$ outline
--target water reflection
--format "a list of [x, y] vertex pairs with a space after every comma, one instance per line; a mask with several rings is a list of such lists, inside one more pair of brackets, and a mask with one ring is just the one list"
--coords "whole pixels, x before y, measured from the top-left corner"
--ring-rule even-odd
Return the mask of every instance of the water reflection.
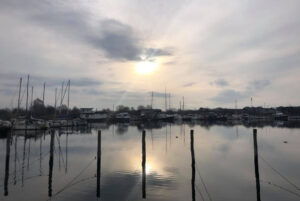
[[146, 132], [144, 130], [142, 133], [142, 196], [145, 200], [146, 196], [146, 138], [145, 140], [146, 136]]
[[98, 146], [97, 155], [97, 190], [96, 188], [97, 193], [97, 197], [100, 198], [100, 185], [101, 169], [101, 131], [98, 131], [98, 143], [97, 148]]
[[5, 170], [4, 187], [4, 196], [8, 196], [8, 186], [9, 174], [10, 158], [10, 145], [11, 137], [10, 133], [7, 137], [6, 142], [6, 155], [5, 166]]
[[196, 200], [195, 191], [195, 162], [194, 145], [194, 132], [195, 131], [191, 130], [190, 135], [190, 146], [191, 154], [191, 158], [192, 164], [191, 162], [192, 172], [191, 184], [192, 194], [192, 200], [194, 201]]
[[254, 160], [255, 170], [256, 186], [257, 197], [257, 201], [261, 201], [260, 190], [260, 183], [259, 170], [258, 159], [258, 155], [257, 138], [257, 129], [253, 129], [253, 136], [254, 152]]
[[[153, 127], [148, 124], [141, 124], [137, 126], [128, 124], [102, 126], [103, 130], [98, 132], [99, 128], [88, 127], [76, 129], [55, 130], [43, 132], [11, 133], [0, 139], [0, 169], [2, 173], [0, 177], [4, 193], [0, 195], [0, 200], [82, 200], [161, 200], [165, 201], [196, 200], [268, 200], [276, 201], [287, 200], [299, 200], [298, 189], [300, 178], [298, 171], [300, 167], [300, 157], [298, 151], [298, 146], [300, 142], [299, 129], [268, 127], [263, 129], [253, 130], [243, 126], [230, 127], [217, 125], [207, 128], [195, 124], [191, 130], [191, 125], [179, 124], [155, 123]], [[114, 131], [118, 132], [118, 127], [122, 127], [123, 135], [115, 135]], [[263, 155], [268, 164], [260, 160]]]
[[48, 196], [51, 197], [52, 197], [52, 182], [53, 168], [53, 164], [54, 158], [53, 154], [54, 150], [54, 140], [55, 134], [53, 130], [51, 133], [50, 145], [50, 149], [49, 164], [49, 168], [48, 185]]

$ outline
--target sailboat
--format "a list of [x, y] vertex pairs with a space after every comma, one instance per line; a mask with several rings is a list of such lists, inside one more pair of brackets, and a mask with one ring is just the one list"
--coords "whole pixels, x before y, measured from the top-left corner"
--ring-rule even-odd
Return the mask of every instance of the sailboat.
[[[30, 76], [28, 74], [27, 81], [27, 87], [26, 106], [26, 116], [24, 117], [19, 117], [16, 119], [12, 120], [12, 129], [15, 130], [37, 130], [50, 128], [47, 122], [43, 120], [33, 118], [31, 115], [31, 112], [28, 111], [28, 106], [29, 88], [29, 80]], [[18, 112], [20, 108], [20, 99], [22, 82], [22, 78], [20, 78], [19, 94], [18, 105]], [[31, 100], [33, 96], [33, 86], [32, 88], [31, 95]], [[32, 99], [31, 101], [31, 107], [32, 105]]]

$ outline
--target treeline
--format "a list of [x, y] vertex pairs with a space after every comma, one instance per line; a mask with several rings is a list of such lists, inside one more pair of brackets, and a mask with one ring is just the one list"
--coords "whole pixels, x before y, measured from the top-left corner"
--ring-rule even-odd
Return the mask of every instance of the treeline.
[[[45, 106], [39, 98], [33, 101], [33, 105], [28, 108], [28, 113], [23, 107], [19, 110], [15, 108], [16, 109], [0, 109], [0, 120], [8, 120], [22, 116], [25, 117], [28, 115], [34, 118], [50, 119], [59, 118], [80, 118], [80, 109], [76, 107], [71, 108], [73, 109], [68, 109], [66, 105], [61, 106], [56, 108], [50, 105]], [[219, 108], [204, 108], [202, 107], [196, 110], [181, 110], [171, 109], [167, 111], [168, 113], [189, 114], [203, 114], [203, 115], [212, 113], [220, 115], [224, 115], [245, 114], [259, 116], [266, 116], [274, 114], [277, 112], [281, 112], [284, 114], [291, 116], [300, 116], [300, 106], [295, 107], [291, 106], [286, 107], [282, 106], [275, 108], [251, 107], [245, 107], [241, 109]], [[132, 107], [128, 107], [123, 105], [119, 105], [114, 112], [109, 109], [104, 109], [100, 112], [108, 113], [113, 114], [111, 113], [127, 112], [133, 115], [137, 115], [141, 114], [141, 111], [148, 110], [152, 110], [156, 112], [163, 112], [159, 109], [151, 109], [151, 105], [143, 106], [141, 105], [136, 108]]]
[[19, 117], [23, 117], [30, 116], [34, 118], [50, 119], [59, 118], [78, 118], [80, 115], [80, 111], [81, 110], [76, 107], [71, 108], [73, 109], [68, 109], [66, 105], [62, 105], [62, 106], [56, 108], [50, 105], [45, 106], [41, 100], [37, 99], [33, 102], [32, 106], [29, 107], [27, 113], [25, 108], [21, 108], [18, 110], [17, 108], [11, 109], [0, 109], [0, 119], [3, 120], [8, 120], [13, 119]]
[[[184, 110], [171, 109], [166, 111], [169, 113], [190, 114], [207, 114], [211, 113], [223, 115], [245, 114], [259, 116], [263, 116], [272, 115], [276, 113], [277, 112], [281, 112], [284, 114], [291, 116], [300, 116], [300, 106], [290, 106], [286, 107], [282, 106], [280, 107], [273, 108], [253, 107], [245, 107], [240, 109], [224, 108], [204, 108], [202, 107], [198, 109], [194, 110]], [[116, 108], [116, 112], [127, 112], [132, 114], [136, 114], [143, 110], [152, 110], [150, 106], [139, 106], [135, 108], [121, 105]], [[108, 109], [104, 109], [103, 112], [112, 112]], [[158, 111], [162, 111], [159, 109], [152, 109]]]

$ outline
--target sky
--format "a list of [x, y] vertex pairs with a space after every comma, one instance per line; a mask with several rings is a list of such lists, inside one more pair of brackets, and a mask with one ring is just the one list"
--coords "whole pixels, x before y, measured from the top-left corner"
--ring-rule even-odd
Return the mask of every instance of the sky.
[[54, 105], [56, 87], [60, 93], [62, 83], [71, 80], [70, 105], [80, 107], [108, 108], [112, 109], [114, 105], [126, 105], [132, 107], [151, 104], [151, 91], [154, 93], [153, 107], [163, 109], [165, 105], [165, 90], [171, 94], [170, 102], [171, 108], [178, 108], [183, 95], [185, 99], [185, 109], [195, 109], [202, 107], [235, 107], [235, 100], [239, 108], [251, 105], [251, 96], [253, 100], [253, 105], [270, 107], [294, 105], [300, 105], [300, 89], [299, 85], [300, 67], [300, 0], [250, 0], [147, 0], [85, 0], [0, 0], [0, 108], [11, 108], [17, 106], [19, 78], [23, 78], [21, 107], [25, 107], [25, 98], [26, 76], [30, 74], [30, 86], [34, 87], [33, 99], [42, 97], [43, 82], [46, 82], [45, 104]]

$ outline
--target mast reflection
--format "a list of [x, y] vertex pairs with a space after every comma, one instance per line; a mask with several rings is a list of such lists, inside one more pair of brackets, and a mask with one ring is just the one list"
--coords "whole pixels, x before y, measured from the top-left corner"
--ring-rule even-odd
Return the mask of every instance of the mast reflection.
[[10, 146], [11, 134], [10, 132], [7, 136], [6, 150], [6, 154], [5, 169], [4, 187], [4, 196], [8, 196], [8, 187], [9, 173], [10, 157]]
[[54, 139], [55, 131], [51, 131], [50, 149], [49, 165], [49, 169], [48, 186], [48, 196], [51, 197], [52, 197], [52, 181], [53, 167], [54, 155], [53, 157], [54, 147]]
[[191, 130], [190, 133], [190, 141], [191, 145], [190, 143], [191, 154], [192, 164], [191, 163], [192, 171], [191, 185], [192, 191], [192, 200], [194, 201], [196, 200], [195, 193], [195, 162], [194, 145], [194, 130]]
[[101, 133], [101, 131], [98, 131], [98, 143], [97, 158], [97, 198], [100, 198], [100, 186], [101, 170], [101, 136], [102, 138]]
[[261, 201], [260, 190], [260, 182], [259, 169], [258, 158], [258, 154], [257, 137], [257, 129], [253, 129], [253, 135], [254, 151], [254, 163], [255, 169], [256, 185], [257, 201]]
[[145, 138], [146, 132], [147, 131], [143, 130], [142, 135], [142, 198], [145, 199], [146, 197], [146, 145]]

